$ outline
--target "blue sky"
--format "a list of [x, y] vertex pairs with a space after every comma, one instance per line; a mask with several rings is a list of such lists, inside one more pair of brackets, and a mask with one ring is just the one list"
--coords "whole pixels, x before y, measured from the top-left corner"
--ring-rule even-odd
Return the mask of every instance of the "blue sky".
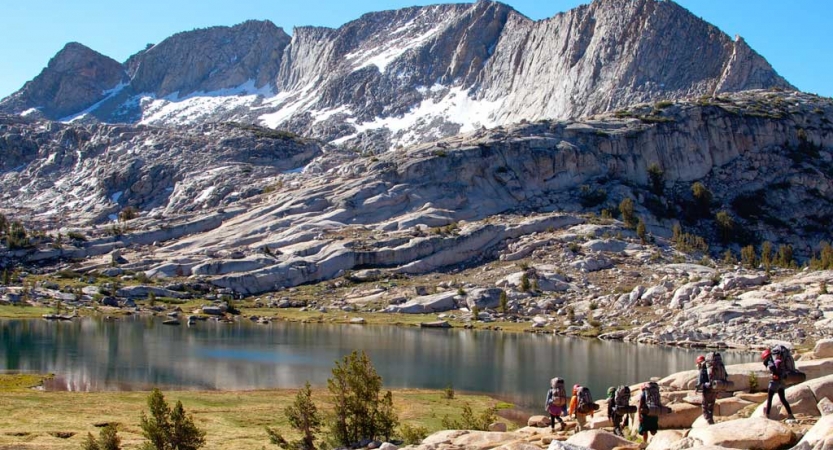
[[[148, 0], [129, 2], [117, 2], [101, 0], [8, 0], [4, 6], [0, 21], [0, 98], [9, 95], [38, 74], [51, 58], [66, 42], [77, 41], [121, 62], [150, 43], [156, 43], [177, 32], [217, 25], [233, 25], [248, 19], [270, 20], [290, 33], [293, 26], [310, 25], [337, 27], [367, 12], [438, 3], [434, 1], [414, 0]], [[802, 90], [833, 98], [833, 26], [830, 22], [833, 15], [833, 2], [825, 0], [678, 0], [679, 4], [733, 36], [739, 34], [771, 63], [782, 76]], [[590, 0], [509, 0], [505, 2], [532, 19], [547, 18]]]

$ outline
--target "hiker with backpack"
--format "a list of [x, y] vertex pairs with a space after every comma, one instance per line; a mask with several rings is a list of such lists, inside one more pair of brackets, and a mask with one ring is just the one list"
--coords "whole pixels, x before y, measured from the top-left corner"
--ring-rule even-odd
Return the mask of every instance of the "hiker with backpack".
[[631, 392], [629, 387], [623, 385], [616, 388], [612, 387], [608, 389], [608, 416], [612, 422], [614, 427], [614, 435], [623, 436], [622, 426], [623, 420], [626, 427], [628, 424], [628, 415], [636, 412], [636, 406], [630, 405]]
[[765, 417], [769, 418], [773, 398], [776, 392], [781, 402], [785, 409], [788, 415], [787, 420], [795, 420], [790, 406], [785, 395], [785, 382], [791, 375], [791, 371], [801, 373], [795, 370], [794, 361], [788, 349], [782, 345], [778, 345], [770, 349], [764, 350], [761, 355], [762, 361], [771, 374], [771, 379], [768, 385], [768, 392], [766, 406], [764, 410]]
[[699, 371], [698, 381], [696, 389], [702, 392], [702, 414], [704, 419], [710, 424], [714, 424], [713, 414], [715, 403], [717, 398], [718, 392], [710, 387], [708, 369], [705, 356], [701, 355], [696, 358], [697, 367]]
[[566, 426], [561, 416], [566, 413], [567, 403], [565, 384], [563, 378], [553, 378], [550, 383], [550, 389], [548, 390], [545, 407], [550, 416], [551, 431], [554, 432], [555, 422], [557, 421], [560, 425], [560, 429], [564, 430]]
[[610, 386], [607, 391], [607, 414], [609, 419], [613, 422], [613, 418], [615, 410], [615, 397], [616, 387]]
[[595, 411], [599, 408], [599, 405], [593, 402], [591, 393], [588, 387], [584, 387], [577, 384], [573, 386], [573, 394], [570, 401], [569, 414], [575, 417], [577, 424], [576, 431], [579, 432], [585, 427], [587, 415], [593, 416]]
[[643, 384], [638, 408], [640, 421], [638, 432], [642, 435], [643, 442], [648, 443], [648, 434], [656, 435], [659, 424], [659, 417], [661, 414], [670, 413], [670, 408], [662, 406], [659, 385], [655, 382], [651, 381]]
[[710, 424], [714, 424], [713, 414], [716, 400], [720, 392], [730, 389], [733, 384], [728, 378], [728, 374], [719, 352], [711, 352], [707, 356], [701, 355], [697, 357], [696, 362], [699, 373], [696, 390], [702, 392], [702, 409], [704, 419]]

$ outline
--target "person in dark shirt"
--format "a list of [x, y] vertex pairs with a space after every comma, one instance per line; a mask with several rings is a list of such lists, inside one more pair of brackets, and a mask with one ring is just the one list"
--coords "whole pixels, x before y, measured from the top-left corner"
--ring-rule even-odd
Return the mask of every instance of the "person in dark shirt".
[[710, 424], [714, 424], [713, 414], [714, 408], [718, 393], [710, 386], [709, 379], [708, 368], [705, 360], [705, 356], [701, 355], [696, 358], [697, 367], [699, 371], [699, 375], [697, 385], [697, 390], [701, 390], [703, 399], [702, 404], [702, 414], [705, 420]]
[[764, 366], [768, 369], [771, 374], [771, 379], [768, 386], [768, 393], [766, 405], [764, 411], [765, 417], [769, 418], [769, 414], [771, 410], [772, 400], [776, 391], [782, 404], [786, 410], [788, 415], [787, 420], [795, 420], [790, 406], [785, 396], [785, 388], [782, 379], [784, 369], [780, 360], [773, 358], [770, 349], [765, 349], [761, 355]]

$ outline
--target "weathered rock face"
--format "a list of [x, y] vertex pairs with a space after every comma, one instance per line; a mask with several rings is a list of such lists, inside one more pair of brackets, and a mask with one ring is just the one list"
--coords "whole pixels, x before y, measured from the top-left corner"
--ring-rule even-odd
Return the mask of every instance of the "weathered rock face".
[[154, 214], [171, 217], [238, 201], [258, 194], [284, 172], [304, 165], [323, 152], [319, 144], [261, 128], [232, 125], [205, 125], [180, 129], [164, 129], [128, 126], [43, 124], [18, 119], [0, 122], [0, 197], [4, 206], [32, 211], [37, 215], [62, 216], [76, 223], [104, 221], [129, 205], [143, 212], [155, 210]]
[[284, 31], [268, 21], [249, 21], [233, 27], [215, 27], [176, 34], [130, 58], [126, 63], [131, 79], [130, 87], [135, 93], [150, 92], [161, 98], [175, 93], [181, 98], [198, 91], [209, 92], [236, 87], [250, 82], [253, 88], [257, 89], [271, 84], [279, 72], [284, 49], [289, 44], [290, 38]]
[[81, 112], [107, 96], [106, 91], [115, 89], [122, 83], [127, 81], [127, 75], [122, 65], [116, 61], [78, 43], [73, 42], [68, 44], [51, 59], [48, 64], [38, 76], [24, 85], [22, 89], [0, 102], [0, 111], [21, 113], [34, 108], [38, 109], [42, 115], [51, 119], [57, 119]]
[[[13, 113], [44, 106], [37, 99], [54, 97], [61, 109], [41, 109], [49, 119], [81, 112], [96, 101], [105, 100], [90, 112], [88, 119], [167, 125], [232, 119], [274, 127], [278, 126], [326, 140], [374, 150], [429, 141], [486, 126], [504, 125], [524, 120], [576, 117], [617, 109], [634, 103], [777, 87], [793, 88], [739, 37], [734, 40], [671, 1], [639, 0], [625, 4], [612, 0], [598, 0], [542, 21], [532, 21], [502, 3], [483, 1], [470, 4], [439, 5], [370, 13], [339, 28], [299, 27], [289, 36], [269, 22], [247, 22], [234, 27], [218, 27], [177, 34], [131, 57], [121, 69], [113, 60], [91, 65], [94, 70], [118, 73], [117, 81], [104, 87], [109, 90], [128, 73], [131, 82], [118, 93], [59, 91], [41, 92], [30, 85], [28, 97], [19, 93], [0, 103], [0, 111]], [[91, 101], [74, 101], [79, 96]]]

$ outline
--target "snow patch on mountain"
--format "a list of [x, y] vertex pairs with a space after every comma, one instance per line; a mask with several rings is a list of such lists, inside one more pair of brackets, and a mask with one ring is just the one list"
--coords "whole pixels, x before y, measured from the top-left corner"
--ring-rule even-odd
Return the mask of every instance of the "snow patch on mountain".
[[265, 86], [259, 89], [255, 87], [255, 80], [249, 80], [238, 87], [208, 92], [197, 92], [181, 98], [175, 93], [163, 98], [156, 98], [152, 95], [144, 94], [140, 95], [138, 100], [142, 107], [143, 114], [139, 124], [173, 124], [182, 125], [199, 123], [219, 114], [233, 114], [236, 109], [243, 107], [249, 108], [254, 106], [265, 97], [271, 97], [275, 95], [269, 86]]
[[356, 65], [354, 71], [370, 66], [375, 66], [379, 69], [380, 73], [384, 73], [389, 64], [410, 50], [420, 47], [431, 38], [435, 36], [443, 29], [442, 25], [433, 28], [422, 34], [415, 37], [410, 36], [409, 30], [409, 26], [402, 27], [391, 33], [391, 38], [385, 45], [369, 49], [351, 53], [345, 55], [345, 59]]
[[[391, 141], [392, 146], [406, 146], [425, 141], [426, 137], [431, 138], [441, 138], [443, 134], [431, 131], [441, 124], [449, 123], [458, 125], [460, 133], [470, 132], [482, 127], [493, 127], [498, 125], [495, 115], [503, 105], [504, 100], [487, 101], [473, 98], [470, 91], [459, 87], [454, 87], [438, 100], [428, 98], [404, 115], [389, 117], [378, 117], [373, 121], [361, 123], [356, 123], [352, 118], [346, 121], [353, 124], [358, 134], [372, 130], [386, 129], [390, 131], [393, 137]], [[330, 143], [337, 145], [342, 144], [356, 136], [355, 134], [337, 139]], [[431, 88], [423, 87], [423, 92], [436, 92], [442, 89], [435, 86]]]

